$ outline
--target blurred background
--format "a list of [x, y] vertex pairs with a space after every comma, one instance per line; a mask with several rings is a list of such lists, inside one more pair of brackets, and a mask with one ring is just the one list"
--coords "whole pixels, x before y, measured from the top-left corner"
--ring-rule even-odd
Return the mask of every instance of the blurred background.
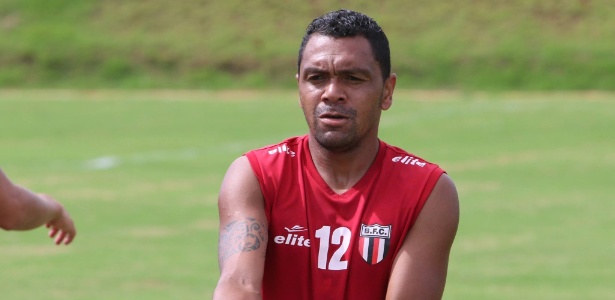
[[229, 0], [175, 1], [153, 0], [144, 1], [82, 0], [75, 1], [3, 0], [0, 4], [0, 87], [139, 88], [250, 88], [293, 87], [297, 50], [306, 26], [314, 18], [330, 10], [348, 8], [366, 12], [380, 23], [391, 40], [394, 71], [399, 74], [401, 87], [427, 89], [518, 89], [545, 90], [614, 89], [615, 75], [615, 7], [610, 0], [471, 0], [449, 1], [400, 0], [380, 1], [247, 1]]
[[382, 115], [380, 138], [442, 166], [457, 183], [461, 205], [461, 222], [452, 253], [444, 299], [597, 299], [615, 299], [615, 228], [613, 186], [615, 179], [615, 4], [608, 0], [327, 1], [236, 1], [0, 0], [0, 167], [17, 183], [53, 196], [65, 205], [75, 220], [79, 233], [72, 246], [55, 247], [43, 228], [27, 232], [0, 232], [0, 299], [210, 299], [217, 280], [217, 192], [228, 165], [245, 152], [307, 131], [298, 102], [295, 79], [297, 50], [307, 24], [323, 13], [343, 7], [371, 15], [386, 31], [391, 45], [393, 70], [399, 77], [393, 107]]

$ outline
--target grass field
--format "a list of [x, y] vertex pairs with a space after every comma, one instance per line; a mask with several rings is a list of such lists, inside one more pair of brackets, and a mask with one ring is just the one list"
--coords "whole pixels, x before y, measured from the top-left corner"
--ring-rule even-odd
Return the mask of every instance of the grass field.
[[[0, 294], [2, 299], [209, 299], [218, 275], [216, 255], [217, 229], [216, 197], [218, 188], [228, 163], [247, 150], [306, 132], [295, 91], [222, 91], [218, 92], [174, 91], [38, 91], [0, 90], [0, 166], [18, 183], [53, 195], [67, 206], [80, 230], [73, 246], [56, 248], [41, 229], [22, 233], [0, 232]], [[615, 202], [612, 194], [615, 177], [615, 93], [473, 93], [397, 91], [392, 109], [383, 115], [381, 138], [442, 165], [457, 182], [461, 201], [461, 225], [452, 253], [445, 299], [615, 299], [615, 241], [613, 237]]]
[[54, 0], [1, 0], [0, 6], [0, 88], [132, 88], [213, 89], [293, 87], [296, 57], [301, 38], [309, 22], [324, 13], [342, 8], [357, 10], [372, 16], [383, 28], [390, 40], [393, 70], [400, 75], [398, 85], [407, 88], [439, 89], [560, 90], [599, 89], [612, 91], [615, 87], [615, 39], [607, 38], [615, 35], [615, 6], [611, 0], [527, 0], [505, 1], [482, 0], [440, 1], [410, 0], [367, 1], [328, 0], [279, 2], [264, 0], [164, 1]]

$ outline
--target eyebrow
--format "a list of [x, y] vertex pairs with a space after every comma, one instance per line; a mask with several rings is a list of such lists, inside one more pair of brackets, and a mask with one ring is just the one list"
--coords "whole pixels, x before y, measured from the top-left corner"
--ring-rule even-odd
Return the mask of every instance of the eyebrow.
[[[346, 69], [342, 68], [335, 73], [340, 74], [360, 74], [362, 75], [371, 77], [371, 74], [368, 69], [362, 68], [348, 68]], [[307, 74], [314, 73], [327, 73], [329, 72], [325, 69], [316, 67], [306, 67], [303, 71], [303, 73]]]

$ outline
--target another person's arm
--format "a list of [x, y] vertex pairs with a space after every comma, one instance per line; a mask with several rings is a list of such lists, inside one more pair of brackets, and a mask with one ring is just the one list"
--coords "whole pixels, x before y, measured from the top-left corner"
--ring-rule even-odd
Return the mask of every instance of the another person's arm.
[[30, 230], [45, 225], [50, 229], [49, 232], [50, 237], [55, 238], [55, 244], [70, 244], [76, 235], [76, 230], [73, 221], [67, 212], [61, 204], [50, 196], [43, 194], [37, 194], [25, 188], [13, 183], [0, 169], [0, 228], [7, 230]]
[[458, 196], [454, 184], [448, 175], [444, 174], [438, 181], [423, 208], [413, 227], [409, 232], [394, 262], [388, 287], [386, 299], [419, 299], [423, 300], [442, 299], [447, 273], [450, 250], [457, 231], [459, 219], [459, 209]]
[[242, 156], [234, 161], [229, 168], [223, 180], [218, 200], [220, 224], [218, 251], [219, 262], [221, 275], [214, 293], [214, 299], [232, 300], [237, 299], [262, 299], [261, 294], [262, 279], [264, 270], [268, 231], [263, 196], [258, 182], [246, 157]]

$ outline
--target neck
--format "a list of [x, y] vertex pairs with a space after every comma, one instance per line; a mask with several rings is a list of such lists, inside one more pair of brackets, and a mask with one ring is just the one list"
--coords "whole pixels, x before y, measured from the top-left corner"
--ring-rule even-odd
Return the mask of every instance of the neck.
[[347, 151], [339, 152], [330, 151], [324, 148], [314, 139], [310, 135], [309, 144], [308, 143], [312, 159], [318, 172], [331, 189], [339, 194], [343, 193], [356, 184], [365, 174], [372, 164], [378, 152], [379, 146], [379, 142], [377, 138], [363, 142], [352, 149]]

